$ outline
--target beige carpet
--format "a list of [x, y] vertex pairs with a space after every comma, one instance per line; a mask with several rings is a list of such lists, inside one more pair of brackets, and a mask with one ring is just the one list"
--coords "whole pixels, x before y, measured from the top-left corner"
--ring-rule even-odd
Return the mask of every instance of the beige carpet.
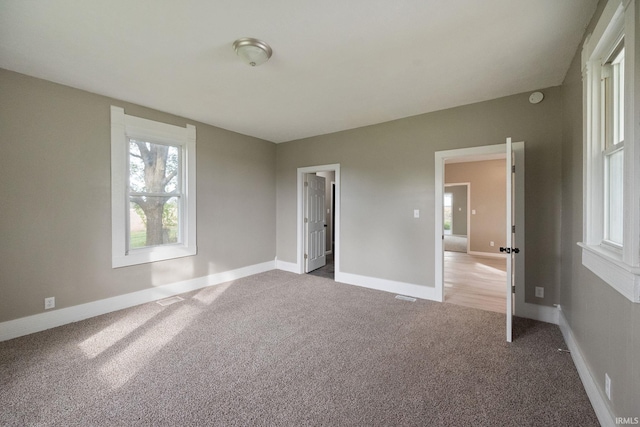
[[557, 350], [566, 347], [557, 326], [531, 321], [515, 322], [516, 341], [510, 345], [504, 341], [504, 315], [429, 301], [408, 302], [395, 299], [393, 294], [340, 284], [324, 278], [273, 271], [183, 295], [184, 300], [165, 307], [152, 303], [0, 343], [0, 426], [124, 426], [143, 425], [166, 426], [241, 426], [252, 425], [289, 426], [594, 426], [598, 424], [569, 354]]

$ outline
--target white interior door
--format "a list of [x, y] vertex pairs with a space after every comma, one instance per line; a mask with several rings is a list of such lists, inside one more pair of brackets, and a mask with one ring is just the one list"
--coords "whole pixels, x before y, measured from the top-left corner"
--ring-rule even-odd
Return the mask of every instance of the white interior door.
[[513, 237], [514, 195], [513, 191], [514, 187], [515, 161], [513, 154], [511, 138], [507, 138], [506, 143], [506, 238], [506, 247], [500, 250], [506, 253], [506, 274], [507, 278], [506, 283], [506, 338], [507, 342], [512, 342], [513, 306], [514, 272], [514, 267], [513, 256], [514, 258]]
[[309, 272], [319, 268], [326, 264], [326, 258], [325, 253], [326, 247], [325, 214], [325, 178], [312, 174], [307, 174], [305, 180], [305, 272]]

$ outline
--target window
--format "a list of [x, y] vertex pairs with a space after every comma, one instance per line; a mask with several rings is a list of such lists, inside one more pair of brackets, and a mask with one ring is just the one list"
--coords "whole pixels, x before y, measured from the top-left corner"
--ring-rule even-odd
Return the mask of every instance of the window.
[[[632, 301], [640, 303], [640, 185], [640, 167], [639, 144], [635, 141], [633, 121], [639, 90], [632, 84], [635, 73], [636, 44], [632, 35], [637, 33], [635, 17], [636, 2], [623, 0], [609, 0], [593, 32], [586, 40], [582, 54], [584, 93], [584, 199], [583, 214], [584, 220], [582, 260], [583, 264], [619, 292]], [[629, 40], [625, 40], [625, 34], [630, 34]]]
[[188, 125], [184, 128], [127, 115], [122, 108], [111, 106], [112, 233], [112, 264], [113, 268], [188, 256], [196, 254], [195, 179], [195, 126]]
[[603, 243], [619, 250], [623, 245], [623, 213], [624, 127], [624, 48], [621, 41], [615, 48], [614, 53], [605, 62], [602, 67], [601, 91], [603, 98], [602, 116], [604, 133], [603, 138], [604, 142], [603, 153], [604, 166], [605, 170], [604, 201], [605, 216], [604, 221], [604, 236]]

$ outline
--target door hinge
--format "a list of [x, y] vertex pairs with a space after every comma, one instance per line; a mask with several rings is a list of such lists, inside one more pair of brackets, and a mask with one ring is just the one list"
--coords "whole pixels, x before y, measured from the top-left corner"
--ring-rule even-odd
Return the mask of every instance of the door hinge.
[[514, 225], [512, 225], [512, 233], [515, 233], [516, 231], [516, 226]]
[[514, 293], [516, 293], [516, 289], [515, 285], [512, 285], [512, 293], [516, 294]]
[[308, 187], [309, 183], [305, 181], [304, 184], [305, 187]]
[[308, 218], [304, 218], [304, 223], [308, 223]]
[[304, 259], [308, 259], [308, 256], [305, 252], [304, 257]]
[[514, 165], [512, 165], [512, 173], [515, 173], [516, 171], [516, 166]]

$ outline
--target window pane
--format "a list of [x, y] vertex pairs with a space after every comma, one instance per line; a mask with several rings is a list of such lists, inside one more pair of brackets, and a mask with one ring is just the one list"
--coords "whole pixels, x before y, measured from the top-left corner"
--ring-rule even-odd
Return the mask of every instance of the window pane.
[[179, 197], [146, 197], [130, 196], [129, 229], [129, 249], [168, 244], [179, 243]]
[[129, 142], [129, 184], [131, 192], [141, 193], [145, 192], [158, 193], [167, 193], [179, 191], [179, 173], [180, 151], [178, 146], [164, 145], [130, 139]]
[[614, 96], [613, 102], [614, 116], [614, 136], [613, 143], [617, 144], [624, 141], [624, 49], [622, 49], [613, 62]]
[[624, 151], [620, 150], [613, 153], [607, 157], [607, 182], [607, 188], [608, 198], [607, 202], [608, 216], [608, 223], [605, 225], [607, 229], [607, 238], [611, 241], [622, 245], [623, 235], [623, 167]]

